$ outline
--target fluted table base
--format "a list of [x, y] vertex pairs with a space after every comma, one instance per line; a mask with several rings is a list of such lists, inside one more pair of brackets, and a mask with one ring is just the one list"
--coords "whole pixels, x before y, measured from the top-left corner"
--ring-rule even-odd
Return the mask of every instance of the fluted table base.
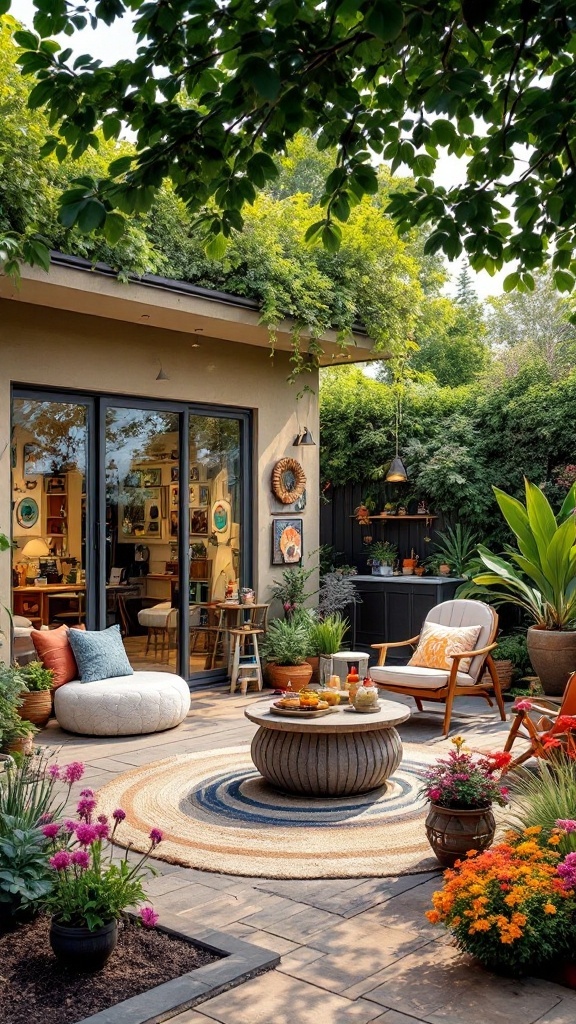
[[309, 796], [344, 796], [369, 791], [378, 787], [396, 770], [402, 759], [402, 743], [397, 730], [393, 727], [354, 732], [315, 732], [279, 731], [261, 726], [253, 738], [251, 749], [252, 760], [263, 777], [274, 786], [291, 793]]

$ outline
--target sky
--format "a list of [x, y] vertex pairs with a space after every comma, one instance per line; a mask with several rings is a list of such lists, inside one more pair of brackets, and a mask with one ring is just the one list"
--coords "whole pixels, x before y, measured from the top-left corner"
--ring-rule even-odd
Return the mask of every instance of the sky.
[[[131, 22], [126, 18], [116, 21], [111, 28], [100, 23], [95, 30], [89, 27], [70, 38], [62, 36], [59, 41], [65, 46], [71, 46], [78, 54], [88, 52], [94, 57], [110, 65], [121, 59], [133, 56], [136, 51], [136, 41], [131, 29]], [[452, 155], [442, 153], [433, 176], [435, 181], [448, 187], [463, 180], [465, 173], [465, 162]], [[502, 281], [515, 268], [509, 264], [504, 270], [492, 277], [484, 271], [477, 273], [470, 269], [471, 276], [478, 295], [481, 299], [502, 293]], [[13, 0], [10, 13], [28, 27], [32, 27], [35, 8], [32, 0]], [[448, 264], [448, 269], [453, 281], [445, 288], [449, 294], [454, 292], [456, 279], [464, 261], [460, 259]], [[410, 173], [409, 169], [401, 167], [397, 172], [402, 175]]]

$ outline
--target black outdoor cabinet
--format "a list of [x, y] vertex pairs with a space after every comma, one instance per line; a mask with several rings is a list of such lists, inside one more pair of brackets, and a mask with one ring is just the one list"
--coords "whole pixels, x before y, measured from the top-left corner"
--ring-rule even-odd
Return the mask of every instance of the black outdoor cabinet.
[[[370, 650], [370, 644], [404, 640], [418, 635], [428, 611], [436, 605], [453, 598], [458, 587], [464, 580], [457, 578], [402, 576], [391, 576], [387, 577], [359, 575], [353, 578], [361, 601], [356, 606], [356, 630], [354, 648], [371, 653], [371, 663], [376, 662], [378, 652]], [[410, 647], [389, 650], [386, 663], [406, 664], [412, 652]]]

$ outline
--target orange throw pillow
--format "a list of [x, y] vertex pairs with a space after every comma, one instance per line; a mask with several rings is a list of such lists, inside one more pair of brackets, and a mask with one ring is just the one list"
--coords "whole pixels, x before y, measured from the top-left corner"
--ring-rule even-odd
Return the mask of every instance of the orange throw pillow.
[[[31, 636], [36, 652], [44, 667], [54, 672], [53, 689], [79, 678], [78, 667], [68, 638], [69, 628], [66, 624], [51, 630], [31, 630]], [[85, 629], [84, 624], [74, 628]]]
[[[424, 624], [416, 650], [407, 664], [425, 668], [450, 670], [453, 663], [449, 655], [473, 650], [477, 642], [482, 626], [456, 627], [450, 627], [431, 622]], [[458, 671], [463, 672], [468, 672], [472, 658], [460, 660]]]

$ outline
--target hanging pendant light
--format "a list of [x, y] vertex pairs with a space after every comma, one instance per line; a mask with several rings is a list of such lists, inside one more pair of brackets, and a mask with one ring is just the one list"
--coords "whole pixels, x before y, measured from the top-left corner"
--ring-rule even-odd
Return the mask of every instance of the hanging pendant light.
[[395, 419], [395, 456], [390, 465], [385, 477], [385, 482], [394, 483], [405, 483], [408, 479], [407, 471], [399, 455], [399, 434], [400, 412], [400, 396], [398, 393], [397, 397]]
[[297, 434], [293, 444], [294, 447], [305, 446], [314, 446], [317, 444], [314, 441], [311, 433], [306, 426], [303, 431]]

